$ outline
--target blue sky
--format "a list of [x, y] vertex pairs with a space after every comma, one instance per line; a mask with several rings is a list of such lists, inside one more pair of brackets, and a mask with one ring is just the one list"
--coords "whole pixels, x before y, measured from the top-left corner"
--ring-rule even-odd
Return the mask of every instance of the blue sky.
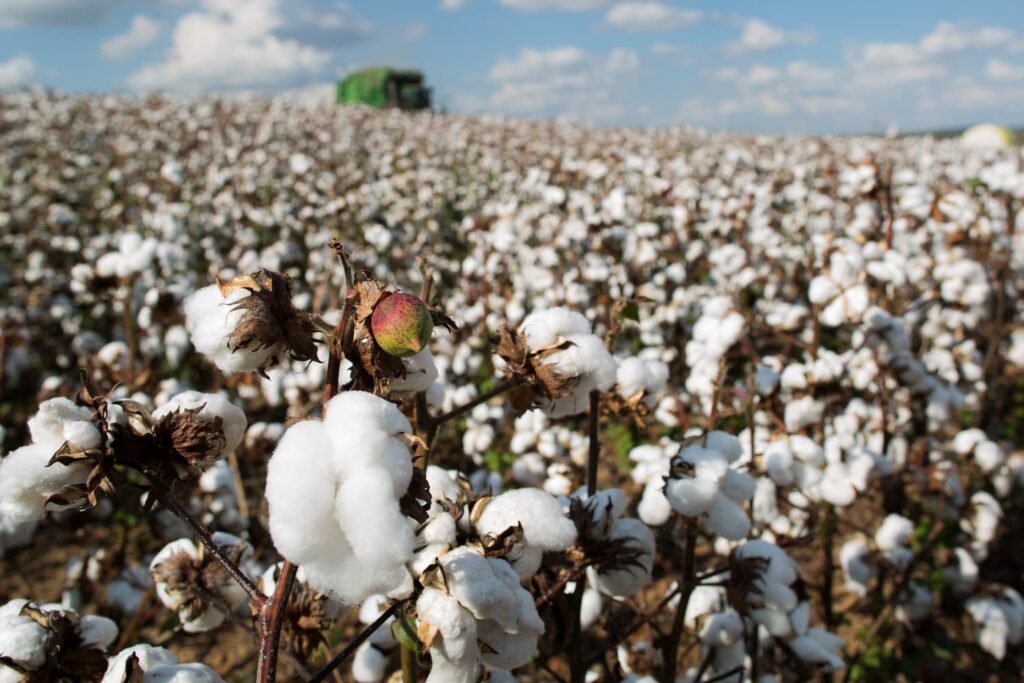
[[139, 93], [157, 90], [182, 94], [248, 92], [287, 93], [303, 97], [329, 97], [330, 83], [354, 67], [381, 64], [420, 68], [426, 73], [438, 104], [451, 111], [537, 117], [571, 117], [608, 125], [690, 125], [759, 132], [872, 132], [894, 125], [908, 131], [991, 121], [1012, 125], [1024, 125], [1024, 2], [754, 2], [642, 0], [137, 0], [0, 0], [0, 88], [37, 84], [64, 90]]

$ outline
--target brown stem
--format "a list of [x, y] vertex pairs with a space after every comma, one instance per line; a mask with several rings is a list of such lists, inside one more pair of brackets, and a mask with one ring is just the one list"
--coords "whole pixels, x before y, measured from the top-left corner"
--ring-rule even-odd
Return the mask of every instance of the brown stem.
[[268, 600], [264, 600], [260, 606], [258, 618], [258, 631], [260, 636], [259, 651], [257, 662], [257, 680], [261, 683], [274, 683], [276, 679], [277, 658], [282, 627], [288, 599], [295, 580], [297, 566], [285, 560], [272, 597]]
[[685, 616], [690, 596], [696, 584], [695, 578], [695, 549], [698, 532], [698, 520], [694, 518], [686, 519], [686, 546], [684, 552], [683, 566], [679, 582], [681, 592], [679, 602], [673, 620], [672, 630], [663, 652], [663, 672], [660, 683], [675, 683], [677, 671], [679, 654], [679, 647], [683, 632]]
[[265, 600], [264, 596], [249, 577], [217, 546], [209, 532], [174, 495], [167, 483], [154, 475], [146, 474], [151, 486], [151, 490], [160, 502], [185, 523], [206, 549], [216, 560], [222, 564], [230, 576], [239, 584], [256, 606], [261, 606]]
[[824, 503], [824, 517], [821, 530], [823, 562], [823, 584], [821, 597], [824, 621], [827, 629], [831, 630], [835, 623], [833, 601], [833, 583], [835, 570], [834, 557], [834, 537], [836, 529], [836, 517], [835, 508], [829, 503]]
[[594, 496], [597, 491], [597, 483], [598, 465], [600, 453], [599, 425], [600, 419], [600, 392], [592, 389], [589, 396], [590, 401], [589, 416], [589, 443], [587, 471], [587, 492], [588, 498]]
[[447, 412], [440, 415], [436, 416], [430, 420], [431, 426], [435, 428], [447, 422], [464, 414], [479, 405], [513, 388], [522, 384], [523, 380], [518, 376], [513, 377], [504, 381], [489, 391], [482, 394], [465, 404], [458, 406]]
[[332, 658], [328, 664], [309, 679], [308, 683], [320, 683], [325, 680], [328, 675], [336, 669], [353, 654], [358, 647], [364, 642], [391, 617], [396, 613], [401, 603], [395, 602], [379, 615], [377, 619], [369, 625], [342, 650]]

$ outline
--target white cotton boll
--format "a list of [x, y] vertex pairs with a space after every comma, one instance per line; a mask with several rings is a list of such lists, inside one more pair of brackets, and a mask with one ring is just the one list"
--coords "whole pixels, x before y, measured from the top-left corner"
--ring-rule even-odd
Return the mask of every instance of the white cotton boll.
[[1008, 628], [1008, 641], [1014, 645], [1019, 645], [1024, 638], [1024, 598], [1015, 590], [1008, 586], [1004, 586], [997, 597], [1000, 606], [1006, 617]]
[[428, 587], [424, 589], [417, 601], [416, 608], [419, 621], [437, 628], [440, 637], [431, 646], [432, 669], [428, 680], [432, 683], [464, 682], [475, 683], [480, 667], [480, 655], [477, 643], [477, 621], [470, 612], [463, 608], [456, 599], [437, 589]]
[[382, 467], [392, 477], [395, 498], [401, 497], [408, 488], [412, 475], [412, 458], [407, 445], [396, 436], [413, 432], [411, 425], [395, 404], [367, 392], [349, 391], [338, 394], [327, 403], [323, 420], [331, 445], [332, 463], [339, 476], [345, 477], [369, 467]]
[[451, 595], [478, 620], [492, 619], [501, 622], [503, 628], [510, 629], [515, 627], [516, 605], [515, 596], [494, 572], [496, 566], [485, 557], [469, 547], [463, 546], [453, 550], [439, 559]]
[[798, 657], [807, 662], [817, 665], [826, 671], [834, 671], [841, 670], [845, 665], [844, 661], [837, 653], [845, 643], [842, 639], [827, 631], [813, 627], [808, 629], [806, 635], [800, 636], [789, 641], [789, 646]]
[[488, 647], [482, 649], [482, 660], [488, 665], [510, 670], [523, 666], [529, 662], [537, 648], [537, 642], [539, 635], [543, 633], [543, 629], [538, 633], [528, 629], [522, 629], [515, 633], [506, 632], [495, 621], [485, 621], [480, 624], [478, 634], [481, 642]]
[[1006, 462], [1006, 455], [1002, 448], [997, 444], [991, 441], [987, 440], [975, 446], [974, 453], [974, 457], [976, 462], [983, 472], [990, 474], [999, 469]]
[[810, 619], [810, 603], [806, 599], [797, 605], [789, 614], [793, 633], [797, 635], [804, 635], [809, 627]]
[[955, 548], [954, 553], [954, 564], [944, 569], [943, 574], [947, 583], [955, 594], [962, 595], [971, 592], [975, 586], [979, 577], [979, 567], [968, 551], [962, 548]]
[[88, 408], [76, 405], [66, 398], [60, 397], [44, 401], [33, 416], [27, 421], [33, 443], [60, 446], [65, 440], [82, 451], [100, 446], [101, 436], [99, 431], [91, 422], [91, 412]]
[[[545, 492], [533, 487], [505, 492], [491, 500], [477, 521], [476, 528], [479, 533], [497, 536], [510, 527], [522, 524], [525, 545], [544, 551], [564, 550], [574, 542], [576, 535], [575, 525], [565, 516], [557, 499]], [[519, 570], [518, 561], [514, 565]]]
[[186, 328], [197, 351], [208, 357], [225, 374], [256, 371], [265, 366], [274, 357], [283, 358], [288, 349], [283, 342], [259, 349], [239, 349], [233, 352], [228, 348], [228, 337], [234, 331], [244, 312], [236, 309], [235, 304], [251, 294], [245, 289], [234, 289], [225, 298], [217, 285], [211, 285], [198, 290], [186, 299], [183, 306], [186, 319]]
[[600, 572], [588, 567], [588, 579], [598, 591], [607, 595], [618, 597], [629, 597], [650, 583], [655, 551], [655, 540], [653, 532], [641, 521], [633, 519], [618, 519], [613, 524], [607, 538], [611, 540], [621, 540], [626, 542], [629, 548], [643, 553], [636, 558], [640, 566], [632, 565], [613, 570]]
[[[134, 655], [140, 668], [144, 674], [158, 667], [175, 665], [179, 662], [177, 658], [172, 652], [161, 647], [156, 647], [145, 644], [140, 644], [124, 649], [109, 659], [106, 671], [101, 683], [122, 683], [127, 669], [128, 660]], [[143, 675], [143, 681], [147, 683], [150, 679]]]
[[589, 395], [592, 390], [603, 391], [612, 386], [615, 380], [616, 365], [613, 357], [609, 354], [602, 341], [594, 335], [576, 335], [569, 339], [573, 345], [568, 348], [551, 354], [545, 358], [544, 364], [554, 366], [559, 374], [571, 378], [576, 378], [571, 387], [571, 395], [553, 400], [543, 408], [545, 413], [554, 418], [559, 418], [577, 414], [589, 409]]
[[596, 623], [602, 614], [604, 601], [600, 592], [592, 588], [588, 587], [584, 591], [581, 602], [580, 618], [581, 628], [586, 630]]
[[724, 611], [713, 614], [705, 621], [700, 633], [700, 638], [703, 644], [712, 647], [729, 647], [742, 638], [743, 632], [743, 624], [742, 617], [734, 610], [729, 608]]
[[351, 672], [353, 679], [359, 683], [377, 683], [383, 680], [387, 674], [388, 657], [380, 650], [369, 642], [364, 642], [357, 649], [353, 657]]
[[987, 546], [995, 539], [1003, 513], [1000, 505], [991, 495], [983, 491], [979, 491], [971, 496], [967, 512], [961, 520], [961, 528], [966, 532], [972, 535], [974, 548], [982, 553], [983, 557], [987, 552]]
[[664, 486], [664, 494], [675, 511], [687, 517], [693, 517], [707, 512], [718, 495], [718, 482], [712, 479], [698, 478], [691, 479], [683, 478], [669, 480]]
[[646, 524], [653, 526], [659, 526], [667, 522], [671, 515], [672, 505], [663, 491], [664, 483], [660, 481], [653, 481], [645, 485], [637, 511], [639, 518]]
[[758, 623], [764, 627], [771, 636], [782, 638], [788, 637], [792, 632], [792, 625], [787, 614], [770, 608], [757, 608], [750, 610], [749, 615]]
[[117, 625], [109, 618], [93, 615], [82, 615], [79, 622], [82, 641], [83, 645], [98, 648], [105, 651], [118, 636], [119, 630]]
[[516, 459], [513, 463], [511, 469], [511, 475], [513, 480], [517, 483], [523, 486], [537, 486], [544, 480], [546, 473], [546, 464], [543, 458], [537, 453], [525, 453]]
[[657, 395], [664, 387], [668, 379], [669, 371], [668, 367], [664, 362], [644, 360], [638, 357], [629, 357], [619, 363], [616, 373], [617, 393], [624, 398], [630, 398], [638, 394], [644, 394], [644, 402], [648, 408], [653, 408], [657, 405], [658, 399]]
[[564, 338], [570, 335], [586, 335], [591, 333], [591, 326], [588, 320], [580, 313], [561, 307], [555, 307], [544, 310], [533, 312], [526, 317], [520, 326], [520, 332], [525, 335], [526, 341], [530, 349], [535, 350], [545, 348], [556, 344], [560, 337]]
[[238, 447], [244, 437], [247, 425], [245, 412], [221, 394], [213, 394], [194, 391], [185, 391], [172, 397], [152, 413], [154, 419], [159, 420], [175, 412], [203, 408], [195, 416], [197, 420], [206, 423], [212, 422], [219, 417], [222, 421], [222, 427], [225, 438], [225, 445], [219, 456], [224, 457]]
[[975, 633], [978, 644], [984, 650], [1000, 661], [1005, 657], [1009, 633], [1009, 625], [1005, 614], [996, 598], [971, 598], [965, 602], [965, 607], [975, 623]]
[[158, 666], [146, 672], [142, 683], [224, 683], [223, 679], [214, 671], [205, 665], [197, 663]]
[[798, 579], [797, 567], [793, 560], [787, 555], [783, 549], [773, 543], [760, 539], [747, 540], [736, 549], [737, 556], [743, 558], [757, 557], [768, 561], [768, 565], [763, 571], [764, 575], [768, 578], [788, 586], [793, 584]]
[[793, 453], [788, 441], [779, 440], [771, 443], [762, 455], [762, 463], [768, 475], [774, 483], [784, 487], [793, 483], [794, 475], [792, 470], [794, 462]]
[[835, 462], [830, 464], [825, 468], [823, 476], [818, 483], [818, 492], [823, 500], [837, 507], [844, 507], [852, 504], [856, 497], [856, 492], [848, 468], [842, 462]]
[[755, 385], [758, 394], [762, 396], [769, 396], [778, 388], [781, 378], [781, 374], [774, 369], [766, 365], [757, 364], [756, 368]]
[[414, 394], [420, 392], [424, 392], [431, 388], [439, 375], [433, 356], [429, 349], [424, 349], [410, 357], [401, 359], [406, 373], [405, 378], [397, 378], [392, 380], [389, 385], [390, 394], [397, 398]]
[[722, 431], [712, 431], [705, 435], [703, 440], [705, 448], [718, 452], [730, 463], [734, 462], [742, 456], [744, 451], [743, 446], [737, 437]]
[[913, 524], [909, 519], [897, 514], [888, 514], [875, 534], [875, 542], [882, 551], [905, 545], [913, 538]]
[[720, 487], [720, 492], [738, 503], [749, 500], [754, 493], [756, 487], [756, 483], [755, 479], [746, 473], [731, 469], [729, 469], [721, 480]]
[[61, 442], [51, 442], [27, 445], [10, 452], [0, 462], [0, 521], [4, 527], [16, 531], [19, 526], [32, 524], [43, 515], [48, 497], [61, 491], [64, 487], [84, 482], [90, 468], [87, 463], [67, 466], [58, 463], [47, 466]]
[[786, 406], [784, 412], [784, 421], [787, 431], [792, 432], [817, 424], [821, 421], [825, 406], [823, 402], [817, 400], [810, 396], [806, 396], [790, 401]]
[[426, 477], [429, 485], [432, 501], [446, 501], [450, 503], [456, 503], [464, 492], [456, 480], [451, 476], [448, 471], [435, 465], [429, 465], [426, 469]]
[[732, 499], [723, 495], [717, 495], [706, 512], [705, 525], [712, 532], [730, 540], [739, 540], [745, 537], [750, 531], [751, 523], [744, 508]]
[[867, 595], [869, 585], [875, 574], [875, 567], [870, 561], [870, 548], [862, 539], [853, 539], [844, 543], [840, 550], [840, 562], [844, 575], [846, 589], [861, 597]]
[[[9, 602], [0, 608], [0, 656], [8, 657], [16, 664], [28, 670], [36, 670], [44, 664], [47, 652], [48, 632], [28, 616], [21, 616], [20, 611], [29, 601], [17, 599]], [[16, 681], [21, 680], [21, 676], [10, 679]]]

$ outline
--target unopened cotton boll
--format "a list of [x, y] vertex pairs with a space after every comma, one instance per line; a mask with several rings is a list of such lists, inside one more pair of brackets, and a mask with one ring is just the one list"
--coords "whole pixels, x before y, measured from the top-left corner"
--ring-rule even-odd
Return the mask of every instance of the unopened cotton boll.
[[269, 463], [266, 494], [270, 509], [270, 532], [279, 553], [305, 570], [310, 585], [348, 604], [358, 603], [374, 592], [395, 595], [411, 590], [411, 577], [404, 564], [411, 559], [415, 542], [411, 521], [400, 512], [399, 499], [405, 494], [412, 476], [412, 456], [401, 435], [412, 431], [410, 424], [393, 403], [364, 392], [342, 392], [327, 403], [324, 420], [300, 422], [287, 429]]

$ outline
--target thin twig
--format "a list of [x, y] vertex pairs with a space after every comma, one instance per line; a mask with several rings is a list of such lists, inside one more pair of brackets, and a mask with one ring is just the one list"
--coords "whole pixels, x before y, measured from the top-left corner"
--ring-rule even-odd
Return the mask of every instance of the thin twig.
[[328, 664], [309, 679], [308, 683], [322, 683], [330, 673], [336, 669], [354, 653], [356, 649], [390, 618], [396, 613], [401, 603], [396, 601], [389, 606], [387, 610], [381, 613], [376, 620], [369, 625], [359, 634], [342, 650], [332, 658]]
[[489, 391], [482, 394], [465, 404], [458, 406], [447, 412], [434, 417], [430, 420], [431, 426], [436, 427], [462, 415], [479, 405], [513, 388], [522, 384], [523, 380], [518, 376], [514, 376], [509, 379], [502, 382]]
[[213, 540], [209, 532], [174, 495], [167, 483], [154, 475], [146, 475], [151, 485], [151, 490], [160, 502], [185, 523], [206, 549], [216, 560], [222, 564], [228, 573], [242, 588], [253, 602], [258, 606], [263, 604], [265, 597], [255, 584], [221, 549]]
[[661, 678], [661, 683], [675, 683], [679, 656], [679, 646], [683, 632], [685, 615], [690, 597], [696, 584], [694, 580], [695, 572], [695, 550], [698, 534], [698, 520], [694, 518], [686, 519], [686, 546], [684, 550], [684, 560], [679, 582], [681, 592], [679, 603], [676, 608], [671, 634], [663, 652], [663, 674]]

